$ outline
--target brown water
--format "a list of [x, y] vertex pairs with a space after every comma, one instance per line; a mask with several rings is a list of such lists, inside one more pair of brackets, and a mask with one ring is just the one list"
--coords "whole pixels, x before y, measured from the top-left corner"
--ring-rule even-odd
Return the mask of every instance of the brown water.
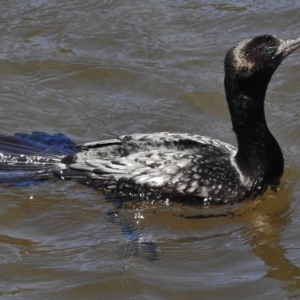
[[[300, 165], [300, 104], [300, 50], [286, 60], [274, 77], [267, 94], [266, 111], [269, 126], [283, 148], [286, 164], [280, 192], [274, 193], [269, 192], [259, 199], [228, 206], [203, 208], [160, 203], [130, 204], [117, 215], [110, 214], [115, 205], [107, 201], [102, 193], [71, 182], [48, 183], [24, 188], [2, 188], [0, 202], [0, 299], [246, 299], [300, 299], [300, 187], [299, 183]], [[242, 39], [265, 33], [271, 33], [283, 38], [299, 38], [300, 3], [296, 1], [161, 1], [109, 1], [7, 0], [0, 2], [0, 100], [0, 132], [7, 133], [39, 131], [64, 133], [77, 143], [99, 140], [121, 134], [138, 132], [177, 131], [208, 135], [235, 144], [223, 91], [223, 59], [227, 50]]]

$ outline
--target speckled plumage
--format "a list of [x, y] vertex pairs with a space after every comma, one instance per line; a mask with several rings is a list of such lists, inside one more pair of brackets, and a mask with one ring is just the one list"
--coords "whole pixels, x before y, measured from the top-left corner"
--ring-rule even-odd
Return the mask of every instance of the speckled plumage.
[[127, 196], [143, 198], [164, 196], [187, 197], [207, 202], [226, 202], [236, 200], [243, 196], [246, 190], [241, 187], [241, 177], [236, 168], [231, 162], [237, 150], [231, 145], [206, 137], [186, 134], [154, 133], [152, 134], [136, 134], [123, 136], [118, 139], [103, 142], [82, 145], [85, 150], [76, 154], [74, 161], [65, 172], [60, 173], [65, 179], [73, 177], [72, 171], [79, 171], [88, 179], [87, 184], [103, 189], [108, 192], [117, 193]]
[[77, 146], [64, 135], [48, 135], [43, 133], [21, 134], [14, 136], [0, 136], [0, 183], [16, 182], [26, 179], [30, 181], [54, 178], [77, 180], [85, 184], [126, 198], [149, 199], [171, 198], [208, 203], [226, 203], [254, 197], [263, 193], [269, 185], [275, 191], [283, 172], [284, 159], [280, 148], [267, 126], [264, 114], [264, 100], [268, 84], [273, 74], [284, 58], [300, 47], [300, 39], [285, 42], [270, 35], [263, 35], [240, 42], [227, 53], [225, 60], [225, 92], [234, 131], [237, 137], [238, 145], [237, 149], [229, 144], [207, 137], [182, 133], [162, 133], [125, 135], [115, 139], [84, 144]]

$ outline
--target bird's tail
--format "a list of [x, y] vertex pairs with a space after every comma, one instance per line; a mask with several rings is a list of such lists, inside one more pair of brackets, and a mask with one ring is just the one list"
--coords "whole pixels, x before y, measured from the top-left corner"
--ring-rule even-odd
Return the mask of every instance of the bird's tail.
[[52, 135], [40, 132], [33, 132], [32, 134], [18, 133], [13, 136], [7, 135], [0, 135], [0, 184], [3, 185], [7, 184], [11, 185], [22, 186], [30, 184], [35, 181], [40, 181], [54, 178], [56, 173], [64, 166], [62, 161], [67, 157], [72, 155], [79, 151], [79, 149], [72, 140], [62, 134], [56, 133]]

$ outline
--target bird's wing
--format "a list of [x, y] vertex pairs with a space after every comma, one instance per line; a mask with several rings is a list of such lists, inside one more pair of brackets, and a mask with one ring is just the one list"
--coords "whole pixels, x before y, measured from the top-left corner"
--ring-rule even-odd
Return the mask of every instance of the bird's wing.
[[[95, 146], [84, 153], [77, 154], [77, 160], [68, 166], [71, 172], [78, 172], [78, 176], [85, 174], [86, 178], [100, 187], [112, 192], [126, 190], [144, 193], [150, 190], [156, 190], [166, 194], [189, 195], [205, 198], [214, 193], [216, 199], [221, 196], [218, 191], [222, 189], [222, 184], [233, 185], [237, 183], [227, 181], [231, 173], [236, 171], [228, 161], [236, 151], [234, 147], [220, 141], [198, 136], [192, 136], [185, 134], [161, 134], [123, 136], [116, 140], [111, 140], [107, 142], [101, 142], [101, 147]], [[106, 151], [114, 153], [114, 157], [108, 156]]]

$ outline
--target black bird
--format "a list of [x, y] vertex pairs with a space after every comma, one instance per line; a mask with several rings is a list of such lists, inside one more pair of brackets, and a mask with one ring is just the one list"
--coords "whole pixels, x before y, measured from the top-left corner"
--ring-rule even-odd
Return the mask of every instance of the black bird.
[[269, 186], [275, 191], [283, 174], [284, 160], [280, 147], [267, 127], [264, 111], [264, 99], [269, 82], [274, 72], [283, 60], [300, 46], [300, 39], [284, 41], [271, 35], [262, 35], [241, 42], [228, 51], [225, 60], [225, 91], [234, 131], [237, 137], [238, 148], [212, 138], [184, 133], [171, 133], [135, 134], [123, 136], [115, 139], [78, 145], [77, 146], [65, 136], [60, 134], [49, 135], [44, 133], [20, 134], [13, 136], [0, 135], [0, 183], [22, 185], [32, 182], [55, 178], [76, 180], [87, 185], [124, 197], [143, 199], [156, 199], [171, 198], [197, 201], [204, 204], [232, 202], [261, 195]]

